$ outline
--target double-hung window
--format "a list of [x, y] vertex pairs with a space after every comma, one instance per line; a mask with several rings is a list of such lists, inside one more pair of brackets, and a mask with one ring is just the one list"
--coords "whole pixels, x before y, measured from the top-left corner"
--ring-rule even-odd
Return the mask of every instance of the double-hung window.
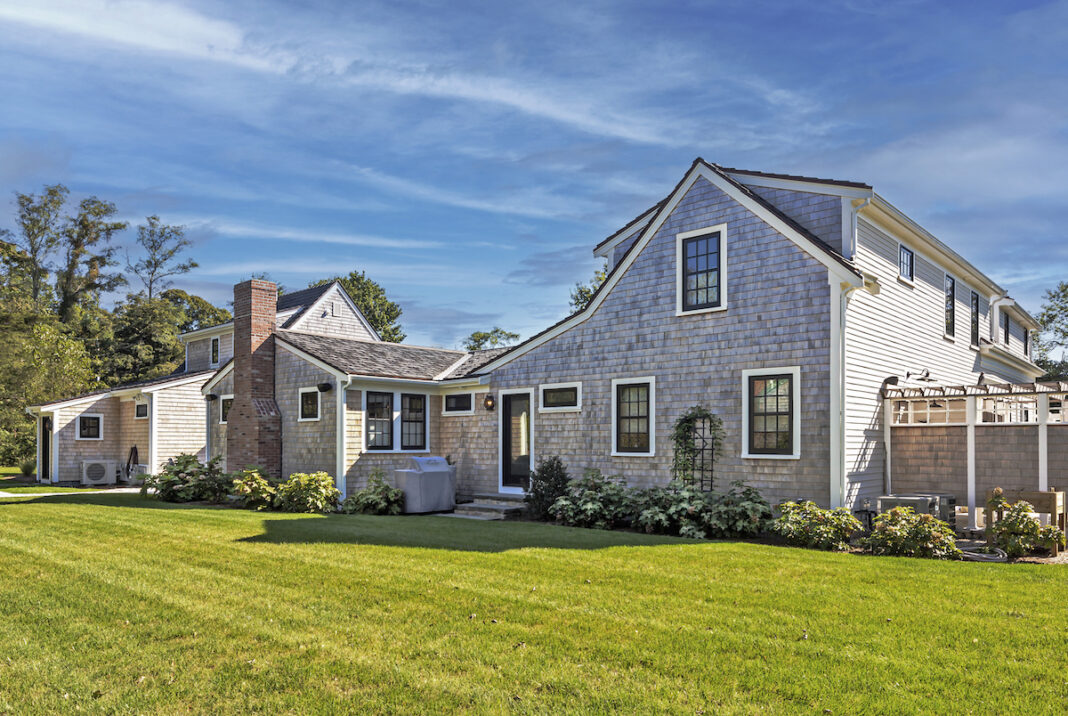
[[676, 287], [677, 291], [676, 312], [681, 315], [686, 313], [722, 310], [726, 307], [727, 295], [726, 268], [726, 224], [676, 234], [676, 258], [677, 266]]
[[426, 396], [419, 394], [401, 394], [401, 450], [422, 450], [426, 448], [426, 433], [427, 423]]
[[213, 337], [210, 341], [210, 364], [213, 366], [218, 366], [220, 359], [220, 337]]
[[624, 455], [650, 456], [655, 454], [655, 377], [613, 380], [613, 454]]
[[956, 285], [955, 278], [946, 273], [944, 286], [945, 298], [945, 335], [951, 337], [955, 336], [956, 314]]
[[393, 393], [368, 391], [366, 397], [366, 412], [367, 430], [366, 447], [370, 450], [391, 450], [393, 446]]
[[970, 342], [972, 346], [978, 346], [980, 341], [980, 310], [979, 297], [977, 293], [972, 291], [970, 297], [970, 306], [971, 310], [970, 321]]
[[800, 408], [799, 404], [800, 386], [800, 369], [795, 367], [743, 371], [743, 428], [744, 444], [743, 457], [754, 458], [800, 458]]
[[914, 281], [914, 273], [915, 259], [914, 252], [902, 244], [899, 248], [899, 276], [909, 281]]

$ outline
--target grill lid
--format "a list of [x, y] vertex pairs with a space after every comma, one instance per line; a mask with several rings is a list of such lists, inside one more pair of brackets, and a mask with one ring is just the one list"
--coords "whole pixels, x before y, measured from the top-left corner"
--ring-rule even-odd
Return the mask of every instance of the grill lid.
[[449, 472], [449, 466], [444, 457], [430, 456], [428, 457], [409, 457], [409, 462], [408, 469], [418, 472], [424, 473], [431, 472]]

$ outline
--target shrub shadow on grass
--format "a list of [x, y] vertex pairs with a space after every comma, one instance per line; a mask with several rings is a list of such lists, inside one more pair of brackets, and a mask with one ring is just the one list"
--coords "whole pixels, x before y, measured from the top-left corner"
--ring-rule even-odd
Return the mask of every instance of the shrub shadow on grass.
[[480, 521], [430, 516], [401, 516], [325, 515], [314, 518], [273, 515], [263, 521], [264, 534], [242, 539], [246, 542], [278, 544], [319, 543], [408, 547], [462, 551], [497, 552], [527, 548], [583, 549], [593, 550], [621, 546], [650, 546], [668, 544], [695, 544], [688, 540], [626, 532], [594, 530], [562, 527], [543, 523], [503, 521]]

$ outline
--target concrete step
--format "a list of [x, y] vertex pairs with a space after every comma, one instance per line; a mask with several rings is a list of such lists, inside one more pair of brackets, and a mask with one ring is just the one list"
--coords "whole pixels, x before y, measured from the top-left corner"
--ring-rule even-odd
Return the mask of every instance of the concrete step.
[[472, 514], [446, 513], [434, 515], [437, 516], [451, 518], [484, 521], [499, 521], [502, 519], [498, 516], [488, 516]]
[[474, 503], [484, 504], [510, 506], [523, 507], [525, 503], [523, 495], [503, 493], [476, 493], [472, 495]]
[[515, 505], [492, 504], [479, 501], [465, 504], [457, 505], [453, 514], [459, 516], [475, 516], [487, 519], [510, 520], [518, 519], [522, 513], [522, 507]]

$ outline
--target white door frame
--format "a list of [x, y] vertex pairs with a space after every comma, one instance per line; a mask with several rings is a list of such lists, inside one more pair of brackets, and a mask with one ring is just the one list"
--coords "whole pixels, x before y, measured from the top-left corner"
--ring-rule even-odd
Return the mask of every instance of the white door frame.
[[530, 431], [530, 469], [533, 470], [535, 465], [535, 450], [534, 446], [535, 424], [535, 403], [536, 392], [533, 387], [525, 388], [505, 389], [499, 390], [497, 400], [499, 407], [497, 411], [498, 419], [497, 459], [498, 467], [498, 492], [504, 494], [525, 494], [525, 490], [521, 487], [503, 485], [503, 427], [504, 395], [527, 394], [529, 401]]

